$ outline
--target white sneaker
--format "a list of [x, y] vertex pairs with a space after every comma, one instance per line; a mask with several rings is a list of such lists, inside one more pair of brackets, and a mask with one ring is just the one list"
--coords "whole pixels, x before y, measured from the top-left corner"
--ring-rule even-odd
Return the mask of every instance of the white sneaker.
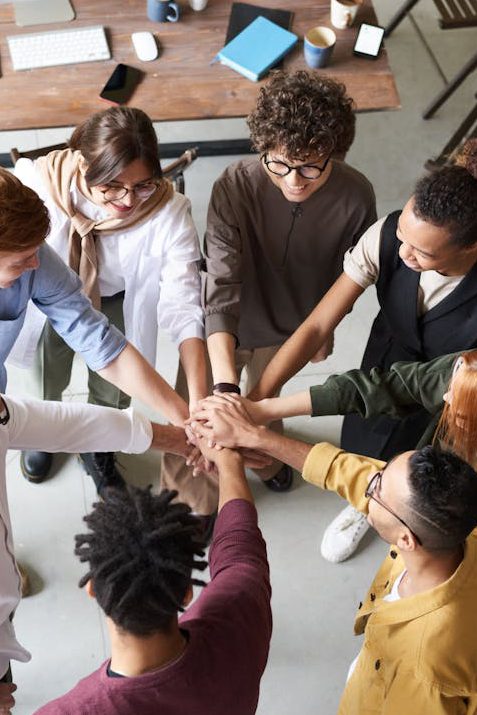
[[327, 560], [333, 563], [337, 563], [345, 560], [353, 554], [362, 538], [368, 529], [369, 525], [365, 516], [349, 504], [330, 524], [325, 531], [323, 537], [321, 544], [321, 554]]

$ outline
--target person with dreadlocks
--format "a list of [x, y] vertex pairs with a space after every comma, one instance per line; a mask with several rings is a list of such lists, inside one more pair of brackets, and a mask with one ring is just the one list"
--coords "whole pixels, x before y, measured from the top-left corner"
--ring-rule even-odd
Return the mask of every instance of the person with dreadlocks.
[[271, 592], [265, 543], [257, 524], [257, 515], [245, 476], [242, 458], [236, 451], [210, 449], [202, 439], [200, 446], [204, 456], [215, 463], [219, 477], [219, 511], [209, 556], [211, 580], [196, 600], [179, 619], [178, 615], [193, 599], [192, 585], [205, 585], [193, 576], [193, 569], [205, 570], [203, 544], [197, 537], [198, 519], [185, 504], [173, 501], [178, 492], [164, 489], [159, 495], [131, 486], [124, 490], [106, 490], [104, 501], [95, 504], [91, 513], [85, 518], [89, 533], [77, 535], [75, 552], [89, 568], [80, 583], [104, 611], [111, 642], [111, 657], [97, 670], [82, 680], [68, 693], [37, 710], [36, 715], [145, 715], [161, 713], [187, 715], [252, 715], [257, 708], [260, 680], [266, 664], [272, 627], [270, 603]]
[[178, 426], [154, 424], [140, 414], [129, 409], [121, 411], [113, 408], [75, 403], [48, 402], [0, 395], [0, 714], [9, 713], [14, 701], [12, 694], [14, 689], [9, 662], [13, 659], [24, 662], [30, 660], [30, 654], [17, 640], [12, 620], [13, 615], [20, 601], [20, 576], [15, 559], [6, 485], [6, 454], [8, 449], [46, 449], [50, 452], [80, 452], [84, 450], [121, 450], [127, 453], [141, 453], [152, 447], [161, 450], [170, 450], [187, 458], [192, 450], [187, 444], [184, 430]]

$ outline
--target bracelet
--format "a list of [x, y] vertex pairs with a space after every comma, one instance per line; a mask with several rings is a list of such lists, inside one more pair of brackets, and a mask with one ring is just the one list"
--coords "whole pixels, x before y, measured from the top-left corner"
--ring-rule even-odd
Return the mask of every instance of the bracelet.
[[239, 386], [233, 383], [221, 382], [213, 385], [213, 391], [224, 393], [235, 393], [239, 395], [242, 393]]

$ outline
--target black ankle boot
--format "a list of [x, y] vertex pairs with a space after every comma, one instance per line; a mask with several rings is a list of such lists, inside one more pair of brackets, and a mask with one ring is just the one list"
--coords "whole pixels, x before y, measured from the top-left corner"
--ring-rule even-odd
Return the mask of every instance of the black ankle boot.
[[292, 468], [288, 465], [284, 464], [274, 477], [263, 482], [271, 490], [279, 493], [289, 491], [292, 486], [293, 482], [293, 472]]
[[41, 483], [48, 475], [52, 465], [53, 455], [50, 453], [35, 451], [24, 451], [21, 453], [20, 464], [21, 472], [26, 479], [33, 483]]
[[99, 452], [95, 453], [83, 453], [78, 456], [86, 471], [91, 476], [96, 486], [97, 492], [100, 497], [103, 490], [110, 487], [125, 489], [126, 483], [122, 476], [116, 468], [115, 457], [114, 453], [110, 452]]

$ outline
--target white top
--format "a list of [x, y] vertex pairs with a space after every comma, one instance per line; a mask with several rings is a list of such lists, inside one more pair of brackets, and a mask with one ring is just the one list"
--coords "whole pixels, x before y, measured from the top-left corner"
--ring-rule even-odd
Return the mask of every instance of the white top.
[[5, 418], [7, 424], [0, 424], [0, 648], [0, 678], [6, 673], [10, 659], [27, 662], [31, 656], [17, 641], [13, 624], [10, 619], [20, 600], [20, 580], [15, 561], [6, 485], [6, 453], [9, 448], [22, 450], [29, 449], [51, 452], [69, 452], [122, 451], [130, 453], [142, 453], [150, 447], [152, 439], [152, 429], [150, 421], [132, 409], [122, 410], [85, 404], [52, 402], [15, 398], [10, 395], [4, 398], [9, 413], [0, 409], [0, 417]]
[[[345, 273], [356, 283], [364, 289], [377, 282], [379, 275], [380, 266], [379, 262], [381, 239], [381, 230], [386, 217], [380, 219], [370, 227], [361, 237], [355, 246], [347, 251], [344, 258], [343, 268]], [[420, 272], [418, 296], [418, 315], [422, 315], [436, 305], [454, 290], [465, 276], [445, 276], [433, 270]]]
[[[167, 332], [176, 345], [191, 337], [203, 338], [203, 314], [201, 305], [199, 263], [201, 256], [197, 233], [191, 217], [190, 202], [181, 194], [175, 192], [173, 197], [158, 213], [131, 228], [105, 235], [101, 234], [96, 241], [98, 258], [100, 294], [107, 297], [125, 289], [124, 308], [125, 335], [151, 364], [155, 365], [158, 327]], [[44, 201], [50, 213], [51, 229], [47, 241], [67, 264], [68, 258], [69, 217], [51, 200], [32, 160], [22, 158], [18, 161], [14, 172], [22, 182], [36, 191]], [[31, 365], [45, 319], [44, 315], [30, 303], [19, 344], [12, 351], [15, 362], [23, 366]], [[75, 186], [71, 186], [72, 202], [89, 218], [103, 218], [104, 210], [81, 195]]]
[[[401, 599], [398, 589], [401, 582], [407, 570], [403, 570], [400, 575], [396, 578], [394, 582], [391, 591], [381, 600], [388, 602], [393, 602], [397, 601]], [[355, 669], [358, 660], [361, 653], [361, 650], [350, 665], [349, 668], [346, 680], [346, 682], [350, 679]]]

